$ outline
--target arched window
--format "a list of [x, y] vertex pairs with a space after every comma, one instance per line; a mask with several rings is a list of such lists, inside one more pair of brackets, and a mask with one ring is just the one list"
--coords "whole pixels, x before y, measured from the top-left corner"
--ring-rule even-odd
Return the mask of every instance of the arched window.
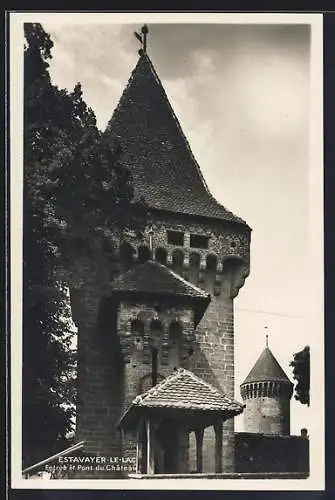
[[150, 249], [146, 246], [140, 246], [138, 249], [138, 257], [139, 263], [144, 263], [149, 260], [151, 259], [151, 254]]
[[137, 351], [141, 351], [143, 350], [144, 330], [144, 326], [143, 322], [137, 319], [136, 319], [132, 321], [131, 322], [131, 333], [134, 335], [135, 339], [135, 346]]
[[215, 255], [208, 255], [206, 259], [205, 283], [205, 286], [209, 293], [213, 294], [214, 292], [216, 276], [217, 263], [217, 259]]
[[184, 258], [184, 253], [180, 250], [174, 250], [172, 254], [172, 265], [173, 269], [176, 273], [181, 275], [182, 274]]
[[126, 242], [122, 242], [120, 246], [120, 251], [119, 249], [121, 262], [125, 267], [130, 267], [132, 263], [134, 258], [135, 250], [133, 246], [130, 243]]
[[180, 366], [181, 358], [182, 329], [181, 326], [178, 322], [172, 322], [169, 328], [169, 342], [170, 346], [169, 353], [169, 365], [171, 369], [177, 368]]
[[156, 249], [155, 256], [156, 261], [164, 265], [166, 265], [167, 261], [167, 253], [165, 249], [160, 247]]
[[131, 333], [135, 334], [141, 337], [145, 336], [144, 335], [144, 325], [142, 321], [138, 319], [136, 319], [131, 321]]
[[158, 342], [160, 339], [162, 332], [163, 329], [162, 324], [159, 320], [153, 320], [150, 325], [150, 331], [152, 344], [158, 344]]
[[190, 254], [189, 263], [189, 281], [197, 285], [198, 283], [199, 274], [200, 260], [200, 255], [194, 252]]
[[153, 320], [150, 326], [151, 348], [151, 361], [152, 367], [151, 371], [152, 377], [152, 386], [156, 385], [157, 381], [158, 371], [158, 348], [160, 343], [160, 339], [162, 335], [162, 330], [163, 330], [161, 322], [158, 320]]
[[207, 256], [206, 261], [206, 269], [210, 271], [214, 271], [215, 273], [217, 266], [217, 259], [215, 255], [210, 254], [210, 255]]

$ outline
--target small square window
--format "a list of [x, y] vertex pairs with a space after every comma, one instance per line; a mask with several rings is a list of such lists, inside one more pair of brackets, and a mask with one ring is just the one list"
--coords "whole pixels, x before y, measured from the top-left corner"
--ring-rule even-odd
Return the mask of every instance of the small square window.
[[208, 245], [209, 237], [200, 235], [191, 234], [190, 237], [190, 247], [197, 248], [207, 249], [208, 247]]
[[167, 237], [168, 243], [174, 245], [179, 246], [183, 246], [184, 244], [184, 234], [183, 232], [173, 231], [167, 231]]

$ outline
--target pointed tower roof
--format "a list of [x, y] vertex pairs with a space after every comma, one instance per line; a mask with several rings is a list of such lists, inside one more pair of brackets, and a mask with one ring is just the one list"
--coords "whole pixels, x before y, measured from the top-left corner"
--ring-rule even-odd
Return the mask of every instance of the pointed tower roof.
[[247, 383], [262, 381], [272, 381], [288, 383], [292, 384], [274, 356], [268, 346], [263, 351], [250, 372], [244, 381], [241, 386]]
[[158, 76], [151, 61], [145, 51], [140, 51], [140, 57], [117, 106], [104, 134], [109, 138], [116, 139], [120, 142], [122, 149], [122, 161], [128, 168], [132, 176], [136, 196], [144, 198], [151, 209], [160, 210], [183, 214], [213, 218], [243, 225], [248, 228], [246, 222], [229, 211], [219, 203], [210, 193], [203, 178], [198, 164], [192, 153], [191, 149], [171, 106]]

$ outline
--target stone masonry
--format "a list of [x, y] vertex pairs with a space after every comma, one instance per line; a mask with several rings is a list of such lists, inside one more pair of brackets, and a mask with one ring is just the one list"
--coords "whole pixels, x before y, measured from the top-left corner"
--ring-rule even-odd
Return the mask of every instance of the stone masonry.
[[[233, 300], [249, 271], [249, 234], [238, 227], [234, 230], [219, 224], [207, 225], [203, 223], [168, 217], [164, 220], [161, 214], [150, 220], [142, 240], [137, 240], [130, 234], [127, 241], [133, 248], [132, 265], [136, 265], [141, 248], [148, 245], [149, 231], [153, 231], [153, 259], [161, 248], [165, 250], [167, 265], [177, 271], [186, 279], [191, 277], [192, 282], [210, 293], [212, 300], [196, 330], [191, 352], [187, 357], [184, 365], [231, 397], [234, 395], [234, 355]], [[141, 381], [150, 373], [151, 365], [143, 360], [143, 351], [134, 350], [128, 360], [122, 352], [118, 332], [129, 332], [131, 320], [141, 318], [147, 326], [157, 313], [151, 305], [138, 303], [132, 304], [113, 304], [108, 297], [96, 298], [96, 289], [87, 292], [78, 315], [80, 319], [78, 339], [79, 365], [78, 375], [79, 393], [77, 429], [78, 439], [85, 439], [87, 443], [87, 452], [119, 455], [121, 451], [120, 435], [116, 430], [117, 423], [122, 413], [134, 397], [141, 392]], [[234, 468], [234, 431], [233, 418], [224, 423], [223, 430], [222, 462], [224, 471], [231, 472]], [[181, 309], [177, 311], [165, 304], [161, 309], [160, 318], [163, 324], [168, 324], [177, 318], [183, 326], [183, 332], [192, 331], [192, 315], [190, 310]], [[214, 430], [208, 427], [204, 434], [204, 472], [214, 472]], [[190, 234], [205, 234], [209, 237], [207, 249], [190, 248]], [[184, 246], [167, 244], [167, 231], [172, 230], [184, 231]], [[163, 361], [165, 346], [160, 352], [158, 371], [161, 376], [167, 376], [173, 367]], [[174, 261], [174, 252], [183, 253], [182, 265]], [[136, 445], [134, 440], [129, 444], [132, 454]], [[191, 256], [199, 255], [194, 266]], [[217, 264], [210, 266], [212, 260]], [[190, 448], [190, 455], [195, 452]]]
[[[107, 259], [98, 263], [99, 271], [86, 274], [80, 285], [71, 288], [73, 318], [78, 328], [78, 377], [77, 440], [85, 440], [85, 453], [115, 456], [134, 454], [136, 445], [135, 436], [122, 436], [117, 427], [123, 413], [133, 398], [147, 387], [152, 367], [149, 362], [147, 346], [155, 334], [149, 327], [156, 319], [162, 326], [157, 343], [158, 377], [166, 377], [176, 365], [186, 367], [230, 397], [234, 397], [234, 300], [249, 273], [250, 228], [243, 220], [228, 211], [211, 196], [154, 69], [146, 54], [142, 54], [105, 134], [121, 140], [123, 159], [130, 168], [134, 183], [135, 192], [144, 197], [149, 206], [147, 225], [142, 236], [130, 232], [119, 240], [119, 275], [150, 258], [171, 269], [185, 280], [208, 292], [212, 300], [198, 325], [195, 320], [192, 309], [180, 304], [166, 302], [158, 305], [140, 298], [136, 301], [114, 298], [112, 277], [116, 275]], [[222, 441], [222, 460], [223, 472], [234, 472], [234, 423], [232, 417], [223, 424]], [[215, 472], [215, 449], [214, 430], [208, 427], [204, 434], [203, 472]], [[180, 452], [185, 473], [190, 469], [194, 456], [193, 436], [183, 436]], [[178, 348], [168, 335], [172, 322], [180, 324], [181, 344]], [[143, 326], [143, 332], [135, 331], [139, 320]]]
[[251, 433], [288, 436], [290, 433], [290, 401], [293, 391], [293, 383], [290, 381], [267, 345], [263, 351], [245, 380], [241, 385], [241, 395], [246, 405], [244, 415], [245, 431]]

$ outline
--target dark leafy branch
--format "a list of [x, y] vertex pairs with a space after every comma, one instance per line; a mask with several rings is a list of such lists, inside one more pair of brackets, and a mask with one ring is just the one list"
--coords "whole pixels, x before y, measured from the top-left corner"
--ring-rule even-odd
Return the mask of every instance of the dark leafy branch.
[[295, 399], [299, 401], [303, 404], [309, 406], [310, 402], [310, 349], [308, 345], [300, 351], [294, 354], [293, 360], [290, 364], [293, 368], [293, 376], [296, 381], [295, 390]]

